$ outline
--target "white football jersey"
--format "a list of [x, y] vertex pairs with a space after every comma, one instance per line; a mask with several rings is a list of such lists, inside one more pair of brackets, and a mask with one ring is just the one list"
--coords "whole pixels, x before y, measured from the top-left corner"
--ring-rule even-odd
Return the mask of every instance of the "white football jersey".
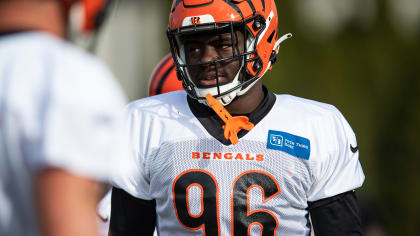
[[358, 157], [356, 138], [348, 123], [338, 110], [333, 106], [288, 95], [275, 95], [275, 102], [269, 113], [235, 145], [225, 145], [209, 134], [191, 110], [187, 102], [187, 96], [184, 90], [142, 99], [131, 103], [128, 108], [132, 150], [134, 154], [131, 161], [137, 172], [127, 171], [114, 180], [114, 185], [141, 199], [155, 199], [159, 234], [165, 236], [184, 235], [248, 235], [298, 235], [309, 235], [310, 229], [308, 202], [330, 197], [360, 187], [365, 179]]
[[47, 167], [60, 168], [77, 175], [103, 181], [108, 179], [111, 174], [119, 165], [118, 158], [126, 154], [122, 141], [121, 116], [124, 108], [125, 98], [119, 86], [105, 66], [96, 59], [68, 43], [48, 34], [39, 32], [27, 32], [0, 36], [0, 235], [37, 235], [36, 219], [33, 201], [33, 176], [36, 171]]

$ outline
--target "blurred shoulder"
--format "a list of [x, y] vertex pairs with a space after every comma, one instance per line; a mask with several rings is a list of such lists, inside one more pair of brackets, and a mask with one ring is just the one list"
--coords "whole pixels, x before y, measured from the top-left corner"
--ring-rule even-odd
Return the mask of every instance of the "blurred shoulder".
[[66, 87], [70, 90], [77, 91], [80, 95], [80, 99], [87, 100], [91, 100], [95, 104], [102, 104], [105, 106], [111, 106], [112, 104], [120, 106], [126, 104], [126, 99], [121, 87], [117, 80], [109, 69], [100, 59], [78, 47], [75, 46], [69, 42], [53, 37], [43, 36], [49, 39], [53, 45], [48, 53], [55, 59], [51, 63], [54, 76], [57, 80], [57, 87], [62, 88]]
[[[47, 85], [49, 89], [58, 100], [62, 99], [66, 101], [87, 101], [79, 104], [102, 104], [110, 106], [113, 104], [120, 104], [126, 102], [125, 96], [120, 86], [108, 68], [101, 61], [82, 49], [60, 38], [48, 33], [37, 31], [29, 31], [8, 35], [0, 39], [0, 54], [5, 57], [0, 57], [0, 67], [3, 65], [14, 77], [15, 81], [21, 83], [30, 83], [32, 87], [41, 89]], [[30, 76], [30, 80], [26, 79]]]
[[62, 72], [67, 74], [72, 77], [73, 80], [84, 79], [87, 77], [91, 78], [85, 81], [85, 83], [99, 79], [108, 79], [113, 77], [105, 64], [93, 55], [79, 47], [67, 41], [48, 33], [35, 31], [31, 32], [20, 33], [9, 37], [6, 41], [8, 43], [8, 47], [12, 49], [13, 54], [21, 61], [37, 58], [39, 60], [33, 61], [32, 59], [31, 63], [39, 64], [40, 63], [48, 68], [50, 72]]

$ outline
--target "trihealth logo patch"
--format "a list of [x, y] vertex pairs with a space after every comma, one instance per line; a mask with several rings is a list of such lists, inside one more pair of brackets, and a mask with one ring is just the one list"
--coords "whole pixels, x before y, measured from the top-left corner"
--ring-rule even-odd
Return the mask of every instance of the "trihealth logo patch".
[[285, 132], [269, 130], [268, 134], [267, 147], [269, 149], [283, 151], [291, 155], [296, 157], [301, 158], [308, 160], [310, 156], [310, 140], [303, 137], [296, 136]]

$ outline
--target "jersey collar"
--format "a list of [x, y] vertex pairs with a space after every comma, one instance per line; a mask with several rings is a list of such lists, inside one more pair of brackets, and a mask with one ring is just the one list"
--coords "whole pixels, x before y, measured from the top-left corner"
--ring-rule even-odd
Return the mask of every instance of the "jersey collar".
[[[224, 135], [224, 131], [222, 127], [224, 123], [217, 115], [212, 109], [200, 103], [196, 100], [188, 96], [187, 99], [189, 107], [192, 112], [202, 125], [206, 129], [208, 133], [220, 142], [225, 145], [229, 145], [231, 144], [230, 140], [225, 139]], [[248, 114], [232, 114], [233, 116], [244, 115], [248, 117], [250, 122], [256, 125], [268, 114], [274, 105], [276, 100], [276, 96], [271, 92], [263, 85], [264, 99], [252, 113]], [[238, 138], [240, 139], [250, 131], [245, 130], [241, 130], [238, 134]]]

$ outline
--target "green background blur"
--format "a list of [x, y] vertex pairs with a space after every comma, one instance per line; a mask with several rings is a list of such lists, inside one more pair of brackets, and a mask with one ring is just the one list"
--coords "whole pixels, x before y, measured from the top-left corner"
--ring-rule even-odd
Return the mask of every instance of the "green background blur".
[[314, 39], [304, 33], [305, 28], [299, 25], [290, 1], [277, 1], [279, 14], [279, 30], [284, 33], [293, 32], [295, 37], [281, 46], [279, 60], [272, 72], [267, 74], [264, 81], [271, 89], [279, 93], [287, 93], [328, 103], [335, 105], [347, 119], [356, 134], [360, 151], [360, 158], [366, 177], [363, 187], [358, 191], [362, 202], [368, 207], [368, 218], [364, 218], [366, 223], [383, 225], [388, 235], [420, 235], [420, 151], [418, 142], [420, 133], [420, 27], [414, 35], [404, 36], [391, 23], [386, 2], [378, 1], [376, 17], [370, 27], [366, 28], [354, 19], [343, 24], [340, 32], [324, 40]]
[[[340, 26], [333, 32], [326, 30], [316, 33], [317, 29], [308, 24], [305, 25], [296, 8], [296, 0], [277, 1], [280, 35], [292, 32], [294, 37], [284, 42], [281, 47], [277, 64], [263, 78], [264, 83], [274, 92], [288, 94], [316, 100], [334, 105], [341, 111], [351, 125], [357, 137], [360, 150], [360, 158], [366, 177], [364, 185], [358, 192], [358, 196], [368, 211], [364, 218], [365, 224], [383, 226], [386, 235], [420, 235], [420, 142], [420, 102], [420, 18], [415, 30], [406, 32], [400, 30], [393, 22], [390, 12], [391, 5], [385, 1], [376, 1], [374, 16], [361, 16], [357, 14], [367, 6], [361, 5], [356, 7], [353, 17], [341, 21]], [[169, 13], [169, 5], [165, 14]]]
[[358, 191], [362, 202], [367, 205], [368, 215], [364, 220], [368, 223], [383, 225], [388, 235], [420, 235], [420, 151], [418, 142], [420, 133], [420, 27], [412, 36], [404, 36], [393, 26], [387, 13], [389, 5], [382, 1], [378, 2], [377, 14], [370, 28], [365, 28], [356, 21], [350, 21], [343, 25], [342, 30], [333, 36], [323, 40], [311, 38], [303, 32], [305, 28], [299, 26], [290, 1], [278, 1], [279, 21], [280, 32], [294, 32], [294, 39], [285, 42], [282, 46], [278, 63], [264, 79], [265, 83], [273, 90], [279, 93], [287, 93], [328, 103], [335, 105], [347, 119], [356, 134], [360, 150], [360, 158], [366, 177], [363, 187]]

